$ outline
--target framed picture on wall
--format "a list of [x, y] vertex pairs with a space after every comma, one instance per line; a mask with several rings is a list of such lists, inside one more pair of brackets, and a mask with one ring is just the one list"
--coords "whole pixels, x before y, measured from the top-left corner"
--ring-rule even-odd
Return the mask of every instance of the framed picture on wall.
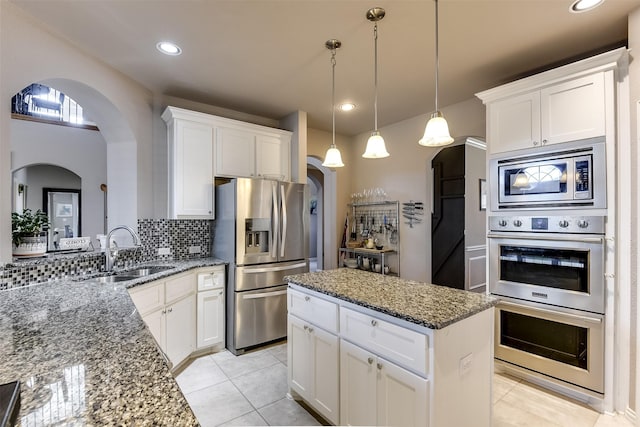
[[73, 213], [73, 205], [69, 203], [70, 204], [64, 203], [57, 203], [56, 206], [56, 217], [72, 217]]
[[479, 182], [479, 210], [481, 211], [486, 210], [487, 204], [487, 193], [486, 180], [484, 179], [480, 179]]

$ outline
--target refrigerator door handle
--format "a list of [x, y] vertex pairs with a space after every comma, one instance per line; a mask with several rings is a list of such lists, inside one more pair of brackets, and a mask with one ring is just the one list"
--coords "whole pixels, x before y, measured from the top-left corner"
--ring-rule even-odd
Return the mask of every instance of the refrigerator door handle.
[[279, 290], [281, 291], [266, 292], [249, 294], [247, 295], [243, 295], [242, 299], [252, 299], [267, 298], [287, 294], [287, 290]]
[[271, 272], [282, 271], [306, 267], [306, 262], [302, 262], [300, 263], [283, 266], [272, 267], [258, 268], [245, 268], [242, 270], [244, 274], [251, 274]]
[[277, 249], [278, 243], [277, 241], [279, 233], [279, 211], [277, 193], [275, 184], [272, 185], [272, 196], [273, 216], [273, 220], [272, 218], [274, 230], [271, 241], [272, 244], [271, 249], [271, 257], [274, 258], [277, 256]]
[[284, 189], [284, 185], [280, 184], [281, 196], [282, 218], [282, 235], [280, 247], [280, 257], [284, 259], [285, 253], [285, 246], [287, 231], [287, 212], [285, 194]]

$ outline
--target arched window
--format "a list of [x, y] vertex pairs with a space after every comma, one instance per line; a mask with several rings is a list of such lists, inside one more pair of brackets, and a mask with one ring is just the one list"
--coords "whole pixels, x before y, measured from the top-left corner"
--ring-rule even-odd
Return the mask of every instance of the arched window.
[[55, 89], [39, 83], [33, 83], [23, 89], [13, 96], [12, 101], [12, 117], [18, 119], [35, 120], [50, 123], [84, 127], [97, 129], [94, 123], [87, 120], [83, 113], [83, 108], [75, 101], [61, 92]]

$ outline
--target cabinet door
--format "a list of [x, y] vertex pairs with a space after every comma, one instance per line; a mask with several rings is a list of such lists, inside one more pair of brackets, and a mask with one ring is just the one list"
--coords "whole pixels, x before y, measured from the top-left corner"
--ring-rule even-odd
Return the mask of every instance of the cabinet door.
[[353, 426], [370, 425], [377, 425], [377, 417], [375, 408], [377, 395], [376, 390], [376, 359], [374, 355], [344, 340], [340, 340], [340, 424]]
[[378, 425], [391, 426], [405, 426], [410, 427], [427, 426], [429, 418], [428, 380], [420, 377], [382, 358], [378, 358], [376, 365], [378, 372], [377, 397], [377, 405]]
[[216, 129], [216, 139], [215, 174], [220, 176], [239, 177], [253, 177], [256, 175], [255, 170], [255, 134], [251, 132], [235, 129], [221, 127]]
[[181, 120], [176, 120], [174, 126], [176, 127], [173, 145], [173, 171], [171, 195], [170, 203], [172, 207], [171, 218], [197, 218], [214, 219], [213, 131], [212, 127], [208, 125]]
[[551, 144], [588, 138], [600, 136], [605, 134], [605, 97], [604, 76], [602, 72], [546, 88], [541, 91], [542, 137], [546, 144]]
[[535, 91], [488, 104], [488, 129], [489, 135], [488, 146], [490, 154], [533, 147], [540, 144], [540, 92]]
[[309, 334], [312, 338], [313, 380], [313, 390], [311, 403], [317, 411], [335, 425], [339, 422], [339, 343], [338, 337], [320, 328], [311, 325], [309, 329]]
[[198, 349], [224, 343], [224, 291], [220, 289], [203, 292], [198, 292], [197, 297], [197, 347]]
[[196, 323], [196, 296], [193, 294], [166, 307], [166, 353], [174, 367], [181, 362], [192, 353], [195, 348], [195, 331], [193, 327]]
[[148, 313], [142, 317], [144, 321], [157, 343], [162, 351], [166, 353], [166, 342], [165, 338], [166, 334], [165, 327], [165, 312], [164, 307], [156, 310]]
[[308, 324], [304, 321], [294, 316], [288, 315], [288, 333], [287, 337], [288, 347], [288, 364], [290, 387], [302, 397], [309, 402], [312, 398], [313, 364], [312, 337], [307, 332], [308, 328]]
[[256, 170], [257, 176], [270, 179], [275, 179], [283, 181], [288, 181], [290, 176], [290, 143], [288, 138], [282, 137], [262, 135], [256, 136]]

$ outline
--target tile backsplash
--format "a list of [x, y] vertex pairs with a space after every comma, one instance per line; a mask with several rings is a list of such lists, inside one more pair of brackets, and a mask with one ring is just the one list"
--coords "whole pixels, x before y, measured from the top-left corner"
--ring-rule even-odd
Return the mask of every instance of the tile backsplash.
[[[180, 260], [211, 257], [211, 253], [214, 229], [214, 220], [179, 220], [157, 219], [139, 219], [138, 224], [138, 232], [142, 244], [141, 248], [121, 249], [116, 260], [115, 268], [125, 267], [139, 262]], [[71, 254], [50, 254], [44, 258], [24, 260], [18, 260], [0, 267], [0, 290], [4, 290], [28, 285], [61, 279], [78, 275], [95, 273], [104, 270], [105, 260], [104, 254], [99, 251]], [[162, 249], [160, 255], [158, 249]]]

